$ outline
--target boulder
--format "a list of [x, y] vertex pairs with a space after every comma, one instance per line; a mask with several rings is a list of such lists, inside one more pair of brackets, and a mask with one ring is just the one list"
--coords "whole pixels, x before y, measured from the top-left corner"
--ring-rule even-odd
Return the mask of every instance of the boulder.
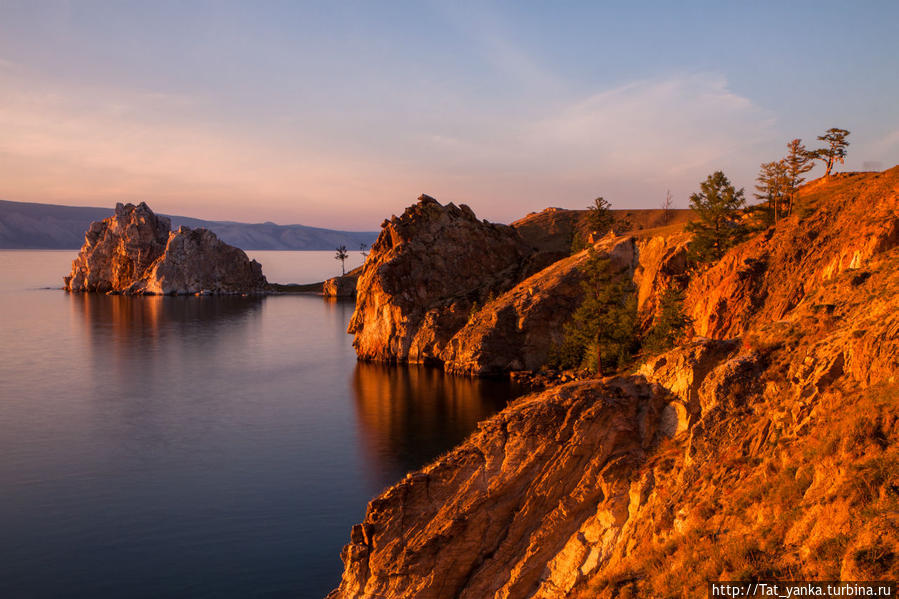
[[210, 230], [182, 227], [171, 233], [169, 219], [156, 216], [145, 203], [124, 205], [119, 203], [112, 217], [92, 224], [85, 237], [85, 243], [73, 264], [72, 273], [64, 279], [67, 291], [135, 294], [233, 294], [265, 292], [267, 284], [259, 262], [249, 260], [243, 251], [220, 241]]

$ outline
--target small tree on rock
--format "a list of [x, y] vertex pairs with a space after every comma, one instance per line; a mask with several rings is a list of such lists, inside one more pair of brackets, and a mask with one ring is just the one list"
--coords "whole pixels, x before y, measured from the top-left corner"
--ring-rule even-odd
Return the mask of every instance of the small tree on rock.
[[737, 191], [722, 171], [716, 171], [701, 184], [701, 191], [690, 196], [690, 206], [693, 211], [694, 219], [686, 225], [686, 231], [693, 233], [689, 251], [690, 260], [696, 263], [710, 262], [720, 259], [728, 249], [740, 242], [746, 235], [746, 227], [742, 224], [741, 211], [745, 204], [743, 188]]
[[811, 157], [822, 161], [826, 168], [825, 177], [830, 176], [834, 167], [837, 162], [843, 164], [847, 153], [846, 149], [850, 143], [845, 138], [851, 133], [847, 130], [836, 128], [829, 128], [824, 136], [818, 136], [818, 140], [826, 143], [827, 147], [816, 150], [810, 154]]
[[684, 299], [684, 292], [674, 286], [665, 291], [660, 299], [659, 312], [643, 344], [643, 349], [650, 354], [660, 353], [672, 348], [680, 342], [686, 334], [693, 322], [691, 318], [685, 314], [683, 309]]
[[671, 219], [672, 215], [673, 203], [673, 199], [670, 190], [666, 190], [666, 196], [664, 201], [662, 205], [663, 213], [663, 219], [664, 225], [670, 224]]
[[342, 275], [346, 274], [345, 266], [345, 262], [349, 256], [349, 254], [345, 245], [340, 245], [336, 250], [335, 259], [341, 262]]
[[586, 368], [600, 375], [607, 374], [623, 365], [633, 354], [637, 345], [636, 322], [636, 291], [627, 269], [616, 269], [608, 256], [600, 254], [592, 249], [584, 267], [586, 279], [582, 284], [584, 298], [570, 320], [563, 328], [564, 337], [561, 345], [553, 349], [549, 362], [563, 368]]
[[757, 191], [753, 196], [763, 202], [762, 215], [762, 220], [764, 227], [776, 224], [779, 215], [783, 210], [783, 205], [786, 201], [787, 191], [787, 163], [782, 160], [762, 164], [757, 179], [758, 183], [755, 187]]
[[603, 235], [611, 229], [615, 221], [615, 218], [611, 211], [611, 204], [601, 196], [594, 200], [593, 204], [587, 207], [587, 212], [584, 218], [576, 225], [572, 240], [571, 249], [571, 253], [576, 253], [587, 247], [590, 235]]
[[786, 184], [787, 216], [791, 215], [795, 201], [799, 186], [806, 180], [803, 175], [812, 169], [814, 165], [812, 153], [808, 151], [798, 138], [788, 142], [788, 154], [783, 160], [786, 171]]

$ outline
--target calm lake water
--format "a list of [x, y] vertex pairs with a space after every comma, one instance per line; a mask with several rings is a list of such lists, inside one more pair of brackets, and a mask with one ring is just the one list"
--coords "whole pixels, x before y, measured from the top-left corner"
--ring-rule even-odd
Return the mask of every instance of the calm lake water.
[[[506, 383], [449, 377], [436, 370], [357, 364], [346, 328], [353, 304], [328, 302], [317, 296], [142, 298], [66, 294], [58, 289], [76, 251], [0, 251], [0, 556], [0, 598], [87, 597], [91, 598], [322, 597], [340, 581], [339, 551], [373, 495], [465, 438], [479, 421], [502, 407], [513, 392]], [[333, 252], [251, 252], [272, 282], [308, 282], [335, 275]]]

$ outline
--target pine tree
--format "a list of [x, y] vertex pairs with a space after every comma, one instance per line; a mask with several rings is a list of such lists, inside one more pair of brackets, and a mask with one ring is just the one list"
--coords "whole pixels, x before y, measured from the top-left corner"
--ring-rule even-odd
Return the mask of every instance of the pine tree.
[[592, 233], [602, 236], [611, 229], [615, 219], [611, 211], [611, 204], [605, 200], [602, 195], [594, 200], [594, 204], [588, 207], [588, 223]]
[[808, 151], [798, 138], [788, 143], [788, 155], [783, 159], [786, 169], [786, 180], [787, 188], [786, 192], [787, 208], [787, 216], [791, 215], [799, 187], [806, 179], [802, 176], [813, 168], [812, 153]]
[[763, 202], [762, 217], [763, 226], [766, 227], [776, 223], [786, 201], [787, 189], [787, 163], [782, 160], [762, 164], [757, 179], [758, 183], [755, 187], [757, 191], [753, 196]]
[[741, 241], [746, 234], [746, 227], [742, 224], [741, 211], [745, 204], [743, 188], [736, 190], [722, 171], [716, 171], [701, 184], [701, 192], [690, 195], [690, 203], [695, 219], [687, 224], [686, 230], [694, 234], [690, 244], [689, 257], [695, 263], [711, 262], [720, 259], [728, 249]]
[[694, 321], [683, 312], [684, 295], [682, 290], [672, 287], [665, 291], [660, 300], [660, 310], [643, 344], [643, 349], [651, 354], [657, 354], [672, 348], [680, 342]]
[[597, 237], [606, 234], [611, 228], [615, 221], [615, 218], [611, 211], [611, 204], [601, 196], [594, 200], [593, 204], [587, 207], [587, 211], [583, 218], [577, 223], [573, 234], [571, 246], [571, 253], [574, 254], [580, 252], [588, 246], [588, 241], [591, 234]]
[[818, 136], [818, 140], [826, 143], [827, 147], [816, 150], [810, 153], [810, 157], [823, 161], [826, 168], [825, 177], [830, 176], [833, 168], [837, 162], [843, 164], [847, 153], [846, 149], [850, 143], [845, 138], [851, 133], [847, 130], [836, 128], [827, 129], [826, 135]]
[[584, 269], [587, 276], [581, 286], [585, 297], [569, 322], [563, 326], [563, 342], [550, 353], [550, 363], [563, 368], [576, 368], [585, 367], [599, 375], [610, 372], [626, 363], [636, 348], [636, 290], [626, 270], [615, 269], [609, 258], [591, 249]]

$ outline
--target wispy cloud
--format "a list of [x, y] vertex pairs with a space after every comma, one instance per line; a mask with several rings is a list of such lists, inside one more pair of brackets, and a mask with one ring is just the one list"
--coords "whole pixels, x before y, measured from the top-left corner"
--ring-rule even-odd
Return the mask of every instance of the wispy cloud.
[[508, 172], [502, 183], [507, 193], [544, 202], [553, 196], [588, 198], [593, 194], [610, 193], [618, 205], [645, 205], [666, 188], [679, 190], [684, 196], [712, 170], [721, 169], [745, 177], [750, 174], [739, 170], [747, 166], [752, 170], [758, 162], [754, 154], [758, 146], [778, 139], [772, 115], [730, 89], [725, 78], [716, 74], [694, 73], [635, 81], [562, 104], [545, 107], [543, 116], [530, 121], [495, 122], [491, 128], [463, 137], [434, 139], [433, 150], [458, 170], [470, 169], [483, 173], [483, 165], [490, 165], [494, 173], [484, 192], [496, 192], [496, 180]]
[[[76, 93], [49, 88], [16, 92], [13, 85], [6, 85], [6, 101], [0, 105], [0, 154], [0, 193], [10, 199], [104, 203], [121, 200], [152, 199], [160, 210], [185, 212], [211, 217], [266, 218], [336, 224], [340, 214], [352, 214], [345, 226], [369, 227], [410, 202], [419, 192], [435, 193], [442, 201], [467, 201], [485, 217], [504, 221], [548, 205], [578, 206], [603, 193], [618, 206], [651, 204], [667, 188], [686, 196], [712, 170], [738, 164], [757, 165], [753, 147], [774, 135], [771, 115], [731, 90], [723, 77], [709, 74], [688, 74], [636, 81], [565, 102], [544, 102], [504, 115], [485, 116], [472, 109], [471, 119], [457, 118], [445, 129], [422, 133], [415, 142], [384, 130], [380, 147], [359, 149], [354, 130], [344, 131], [327, 151], [313, 143], [271, 139], [203, 118], [207, 108], [201, 100], [176, 94], [138, 93], [114, 91]], [[365, 131], [371, 138], [379, 138], [376, 131]], [[391, 120], [385, 127], [402, 127]]]

